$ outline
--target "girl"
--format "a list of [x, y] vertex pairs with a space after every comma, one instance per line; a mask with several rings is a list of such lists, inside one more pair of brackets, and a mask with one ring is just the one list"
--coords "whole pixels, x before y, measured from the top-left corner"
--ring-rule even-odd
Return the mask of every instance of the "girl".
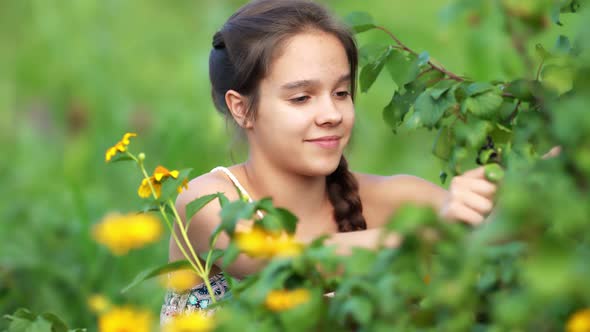
[[[381, 226], [385, 224], [400, 205], [410, 203], [433, 206], [444, 219], [480, 224], [491, 209], [496, 186], [485, 180], [483, 168], [477, 168], [453, 179], [449, 191], [422, 179], [408, 175], [380, 176], [350, 172], [342, 152], [349, 141], [354, 122], [355, 79], [357, 72], [357, 48], [352, 33], [322, 6], [306, 0], [260, 0], [249, 3], [234, 13], [214, 36], [210, 56], [210, 74], [213, 101], [218, 111], [237, 125], [247, 138], [249, 153], [245, 162], [227, 168], [219, 167], [192, 180], [177, 200], [177, 208], [184, 220], [185, 205], [198, 197], [217, 192], [224, 192], [230, 200], [238, 199], [234, 184], [252, 200], [272, 196], [274, 204], [292, 211], [300, 219], [295, 236], [303, 243], [324, 234], [330, 234], [329, 243], [336, 245], [340, 253], [346, 254], [351, 247], [358, 246], [371, 248], [377, 241]], [[208, 250], [209, 236], [220, 221], [218, 201], [212, 201], [190, 220], [189, 237], [197, 253]], [[183, 294], [169, 292], [162, 310], [162, 322], [176, 313], [206, 308], [210, 300], [204, 285], [198, 285]], [[227, 272], [238, 279], [261, 269], [263, 262], [241, 255]], [[218, 268], [214, 268], [211, 280], [214, 290], [220, 298], [228, 295], [226, 281]], [[170, 241], [170, 261], [184, 258], [174, 241]], [[227, 247], [229, 239], [221, 236], [216, 244], [220, 248]], [[389, 245], [395, 246], [399, 241], [395, 237]]]

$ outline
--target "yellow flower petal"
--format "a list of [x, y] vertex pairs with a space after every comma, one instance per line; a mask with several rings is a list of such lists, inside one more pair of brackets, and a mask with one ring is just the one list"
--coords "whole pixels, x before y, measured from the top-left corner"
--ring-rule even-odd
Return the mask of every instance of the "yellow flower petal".
[[568, 321], [566, 327], [566, 332], [590, 332], [590, 307], [582, 310], [578, 311], [571, 316]]
[[108, 162], [119, 152], [123, 152], [127, 151], [127, 146], [129, 145], [130, 141], [130, 137], [138, 136], [134, 133], [125, 133], [121, 141], [118, 142], [113, 146], [108, 149], [107, 150], [105, 154], [105, 161]]
[[161, 281], [164, 287], [174, 290], [176, 292], [183, 292], [192, 288], [202, 283], [203, 281], [195, 271], [188, 269], [184, 269], [182, 270], [174, 271], [162, 277]]
[[135, 137], [138, 135], [135, 133], [125, 133], [121, 141], [120, 142], [126, 146], [130, 144], [130, 139], [131, 137]]
[[[161, 194], [161, 190], [162, 184], [158, 182], [153, 178], [155, 177], [151, 177], [148, 179], [144, 178], [138, 189], [138, 195], [142, 198], [148, 198], [152, 196], [152, 192], [151, 188], [155, 188], [154, 189], [156, 195], [156, 198], [159, 198]], [[151, 186], [150, 188], [150, 184], [151, 182]]]
[[212, 331], [215, 325], [213, 317], [196, 312], [188, 314], [182, 314], [174, 317], [170, 322], [163, 326], [163, 332], [207, 332]]
[[139, 310], [129, 307], [121, 307], [119, 308], [115, 308], [107, 312], [99, 317], [98, 326], [99, 332], [150, 332], [152, 317], [150, 312], [145, 310]]
[[96, 313], [100, 313], [106, 310], [110, 305], [110, 304], [107, 298], [100, 294], [94, 294], [88, 298], [87, 303], [90, 310]]
[[126, 254], [129, 250], [139, 248], [151, 243], [156, 242], [162, 234], [162, 226], [158, 218], [149, 214], [130, 214], [126, 215], [114, 214], [109, 214], [99, 223], [93, 226], [92, 230], [92, 234], [95, 241], [106, 246], [113, 254], [118, 255]]
[[270, 235], [263, 230], [255, 227], [249, 231], [243, 232], [236, 232], [236, 243], [240, 250], [248, 255], [252, 257], [267, 258], [272, 256], [272, 251], [270, 245]]
[[162, 166], [157, 166], [155, 170], [154, 171], [153, 176], [156, 180], [156, 181], [160, 182], [162, 179], [170, 176], [174, 178], [178, 178], [179, 175], [179, 171], [175, 170], [171, 171]]
[[265, 304], [267, 308], [271, 310], [276, 312], [288, 310], [305, 303], [308, 302], [311, 296], [309, 290], [302, 288], [298, 289], [292, 290], [274, 290], [270, 292], [267, 296], [265, 300]]
[[273, 256], [278, 257], [293, 257], [297, 256], [301, 253], [303, 249], [303, 245], [295, 240], [293, 236], [287, 235], [282, 235], [281, 237], [275, 238], [271, 241], [272, 251]]
[[177, 188], [177, 192], [180, 193], [185, 189], [188, 189], [188, 179], [184, 179], [181, 185]]
[[117, 154], [117, 150], [116, 147], [112, 147], [108, 149], [107, 150], [105, 154], [105, 161], [108, 162]]

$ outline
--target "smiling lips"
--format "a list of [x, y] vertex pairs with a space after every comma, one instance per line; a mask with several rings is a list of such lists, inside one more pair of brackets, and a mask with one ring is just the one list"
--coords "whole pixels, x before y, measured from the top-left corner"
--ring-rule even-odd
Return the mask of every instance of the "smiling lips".
[[308, 142], [313, 143], [323, 148], [335, 148], [339, 146], [340, 141], [341, 137], [339, 136], [323, 136], [325, 137], [320, 137], [315, 139], [307, 140], [305, 141]]

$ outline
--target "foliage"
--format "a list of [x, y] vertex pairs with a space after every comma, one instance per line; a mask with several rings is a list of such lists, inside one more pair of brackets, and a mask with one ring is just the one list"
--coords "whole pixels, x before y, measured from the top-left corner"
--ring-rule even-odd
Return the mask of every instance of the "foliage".
[[[538, 34], [564, 22], [563, 13], [575, 12], [588, 22], [590, 17], [583, 1], [456, 1], [446, 12], [451, 17], [468, 16], [475, 25], [491, 12], [494, 19], [501, 18], [504, 31], [522, 59], [523, 75], [487, 81], [473, 79], [450, 71], [431, 58], [429, 53], [413, 51], [385, 28], [376, 24], [368, 14], [352, 14], [350, 21], [358, 34], [377, 29], [392, 38], [392, 44], [381, 48], [364, 47], [360, 83], [361, 91], [366, 92], [375, 86], [381, 71], [386, 70], [394, 81], [390, 102], [383, 109], [383, 120], [396, 132], [422, 128], [438, 132], [431, 152], [444, 161], [441, 179], [460, 173], [475, 163], [488, 164], [488, 178], [502, 181], [496, 210], [484, 227], [470, 229], [463, 225], [443, 222], [431, 211], [408, 206], [398, 211], [384, 232], [400, 233], [405, 238], [400, 248], [372, 251], [357, 248], [349, 257], [340, 257], [320, 238], [293, 256], [272, 259], [264, 270], [234, 285], [232, 301], [222, 301], [215, 317], [216, 331], [268, 330], [451, 331], [561, 330], [584, 331], [589, 321], [586, 308], [590, 307], [589, 269], [590, 253], [590, 199], [588, 193], [588, 179], [590, 175], [590, 120], [585, 109], [590, 101], [590, 36], [584, 28], [572, 37], [559, 36], [553, 48], [537, 45], [535, 58], [527, 53], [527, 43]], [[191, 206], [191, 215], [214, 198], [224, 202], [220, 232], [226, 232], [234, 241], [226, 251], [211, 251], [204, 256], [205, 266], [221, 258], [228, 265], [240, 249], [235, 228], [238, 218], [254, 217], [257, 208], [274, 217], [255, 221], [270, 237], [294, 231], [295, 221], [288, 212], [274, 207], [271, 200], [226, 202], [221, 194], [197, 199]], [[190, 171], [186, 170], [177, 178], [167, 177], [158, 196], [151, 188], [154, 199], [144, 210], [158, 209], [164, 219], [175, 214], [170, 200]], [[138, 282], [180, 268], [168, 265], [144, 271], [131, 286], [138, 287]], [[26, 319], [28, 324], [48, 325], [47, 319], [19, 311], [8, 320]], [[555, 144], [562, 148], [558, 157], [543, 160], [540, 155]], [[143, 169], [147, 187], [155, 185], [156, 174], [150, 175]], [[323, 295], [335, 291], [333, 298]]]

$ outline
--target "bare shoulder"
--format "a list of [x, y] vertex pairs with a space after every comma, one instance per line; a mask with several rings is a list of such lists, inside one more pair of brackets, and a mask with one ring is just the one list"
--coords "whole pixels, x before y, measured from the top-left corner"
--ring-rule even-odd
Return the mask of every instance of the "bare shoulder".
[[187, 189], [183, 190], [181, 194], [178, 195], [176, 202], [177, 208], [181, 207], [182, 208], [186, 205], [199, 197], [220, 192], [225, 194], [230, 201], [238, 198], [238, 195], [231, 181], [221, 172], [208, 172], [197, 177], [189, 181]]
[[359, 184], [359, 193], [364, 207], [363, 210], [366, 216], [367, 221], [371, 227], [378, 227], [384, 222], [394, 213], [397, 208], [406, 203], [412, 203], [420, 205], [426, 205], [438, 208], [442, 205], [447, 195], [447, 191], [443, 188], [429, 181], [416, 176], [404, 174], [385, 176], [360, 173], [353, 173]]

